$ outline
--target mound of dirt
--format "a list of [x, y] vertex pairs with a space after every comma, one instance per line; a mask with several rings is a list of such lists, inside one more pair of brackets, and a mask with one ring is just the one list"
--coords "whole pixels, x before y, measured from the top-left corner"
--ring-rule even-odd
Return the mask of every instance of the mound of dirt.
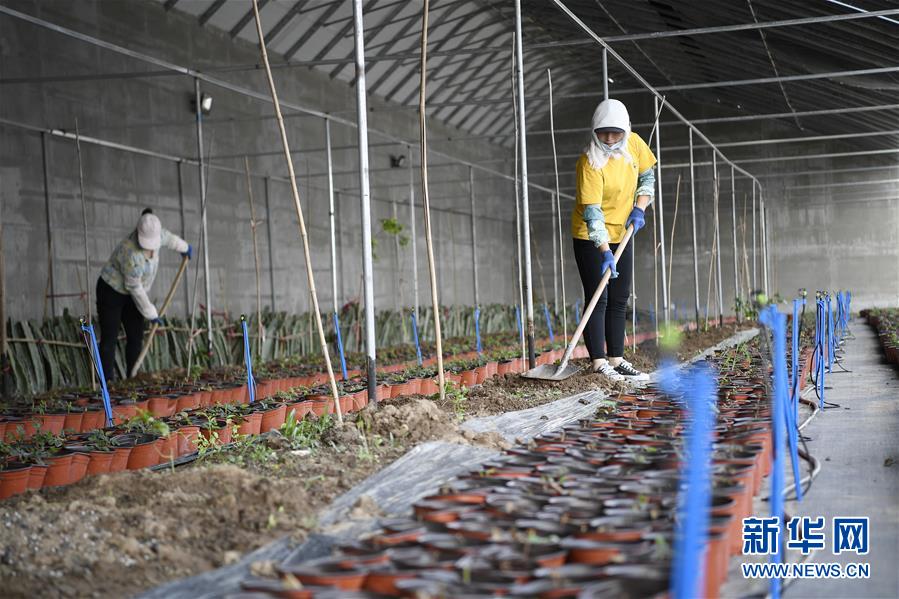
[[603, 376], [590, 372], [588, 360], [574, 361], [582, 368], [581, 372], [563, 381], [544, 381], [525, 378], [516, 373], [497, 376], [470, 390], [464, 407], [467, 416], [485, 416], [526, 409], [545, 404], [561, 397], [592, 390], [604, 391], [608, 393], [617, 393], [628, 389], [627, 384], [611, 381]]
[[6, 580], [3, 595], [9, 597], [62, 596], [122, 596], [173, 578], [192, 574], [224, 564], [227, 552], [246, 552], [289, 532], [303, 538], [310, 497], [295, 481], [271, 479], [232, 465], [218, 465], [207, 468], [191, 468], [161, 473], [145, 471], [101, 476], [71, 487], [25, 495], [4, 503], [0, 518], [0, 527], [4, 532], [0, 546], [0, 579]]

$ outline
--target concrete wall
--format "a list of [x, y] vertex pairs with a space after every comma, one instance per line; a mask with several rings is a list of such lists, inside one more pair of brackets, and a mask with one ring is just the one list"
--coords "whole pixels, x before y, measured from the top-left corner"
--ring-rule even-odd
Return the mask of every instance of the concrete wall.
[[[13, 318], [35, 318], [50, 312], [44, 301], [51, 262], [55, 294], [76, 294], [56, 299], [56, 314], [65, 309], [81, 314], [86, 283], [93, 289], [100, 269], [118, 241], [132, 230], [143, 207], [151, 205], [167, 227], [199, 246], [198, 167], [81, 143], [92, 276], [85, 284], [83, 228], [74, 143], [47, 135], [48, 197], [45, 201], [40, 133], [0, 125], [0, 191], [2, 195], [8, 314]], [[271, 151], [271, 155], [249, 159], [258, 218], [265, 218], [265, 175], [270, 175], [268, 222], [259, 228], [263, 303], [294, 312], [308, 309], [309, 295], [294, 208], [271, 105], [206, 85], [214, 100], [213, 112], [205, 121], [205, 150], [214, 165], [238, 170], [234, 173], [211, 169], [208, 178], [208, 227], [213, 307], [232, 313], [254, 309], [255, 276], [242, 152]], [[169, 75], [138, 78], [13, 84], [0, 86], [0, 119], [72, 131], [77, 117], [81, 134], [181, 157], [196, 157], [196, 136], [191, 104], [193, 79]], [[197, 67], [258, 62], [258, 48], [210, 28], [200, 28], [194, 19], [153, 2], [11, 0], [4, 5], [75, 30], [182, 65]], [[6, 16], [0, 16], [0, 78], [47, 77], [154, 70], [151, 66]], [[410, 155], [407, 148], [370, 134], [373, 228], [379, 241], [375, 266], [375, 300], [379, 310], [412, 304], [411, 244], [396, 254], [393, 239], [378, 231], [397, 203], [399, 221], [409, 229], [409, 171], [390, 168], [390, 155]], [[472, 303], [470, 204], [467, 167], [447, 166], [444, 157], [430, 157], [432, 216], [443, 304]], [[287, 123], [309, 235], [319, 299], [324, 310], [332, 305], [323, 120], [289, 113]], [[514, 223], [507, 217], [511, 183], [475, 172], [482, 302], [511, 302], [515, 294]], [[339, 222], [339, 303], [360, 297], [361, 239], [355, 128], [332, 125]], [[355, 89], [308, 68], [275, 71], [280, 98], [355, 120]], [[416, 111], [393, 110], [372, 97], [369, 126], [411, 141], [419, 139]], [[422, 304], [430, 303], [418, 169], [414, 171], [419, 278]], [[506, 154], [505, 148], [471, 141], [451, 148], [455, 155], [475, 162]], [[180, 258], [163, 254], [160, 274], [150, 296], [159, 301], [167, 290]], [[262, 72], [223, 73], [223, 79], [269, 94]], [[436, 139], [458, 136], [459, 132], [431, 121], [430, 133]], [[186, 313], [186, 292], [178, 293], [171, 314]], [[195, 257], [187, 277], [192, 290], [199, 261]]]

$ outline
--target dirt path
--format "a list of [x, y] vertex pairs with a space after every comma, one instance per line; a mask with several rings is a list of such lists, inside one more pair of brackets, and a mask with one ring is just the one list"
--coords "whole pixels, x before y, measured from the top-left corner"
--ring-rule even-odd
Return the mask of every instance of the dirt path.
[[[31, 492], [0, 503], [0, 574], [4, 597], [126, 597], [171, 580], [231, 563], [246, 553], [289, 533], [298, 542], [317, 527], [316, 514], [333, 500], [422, 441], [438, 439], [502, 448], [505, 443], [498, 434], [463, 432], [456, 426], [465, 417], [493, 415], [533, 407], [582, 391], [604, 389], [613, 392], [624, 388], [587, 371], [560, 383], [535, 382], [515, 375], [499, 376], [474, 389], [453, 393], [442, 403], [419, 396], [394, 401], [352, 417], [344, 427], [327, 430], [316, 450], [290, 450], [278, 435], [238, 452], [212, 460], [164, 472], [139, 471], [105, 475], [68, 487]], [[681, 357], [687, 358], [735, 333], [735, 328], [685, 334]], [[641, 369], [653, 370], [657, 357], [654, 341], [641, 346], [632, 361]]]

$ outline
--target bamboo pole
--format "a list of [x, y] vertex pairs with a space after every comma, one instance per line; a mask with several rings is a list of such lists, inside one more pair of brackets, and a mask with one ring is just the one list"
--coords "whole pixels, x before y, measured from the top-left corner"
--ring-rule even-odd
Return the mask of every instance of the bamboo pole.
[[[85, 286], [86, 290], [85, 301], [85, 309], [88, 325], [92, 324], [91, 292], [90, 287], [90, 262], [86, 206], [86, 202], [84, 190], [84, 183], [82, 157], [80, 145], [80, 135], [77, 117], [75, 119], [75, 144], [78, 167], [80, 198], [82, 216], [84, 249], [85, 279]], [[91, 381], [92, 389], [97, 390], [96, 374], [91, 368]]]
[[434, 324], [437, 359], [439, 392], [441, 401], [445, 399], [445, 377], [443, 359], [439, 304], [432, 238], [428, 181], [427, 131], [426, 110], [427, 48], [429, 9], [429, 0], [424, 0], [422, 18], [419, 108], [421, 182], [423, 204], [425, 232], [428, 264], [430, 277]]
[[[675, 204], [670, 236], [668, 274], [668, 279], [667, 283], [669, 303], [671, 303], [672, 274], [673, 270], [674, 238], [678, 212], [679, 202], [679, 196], [681, 180], [681, 176], [679, 173], [676, 184]], [[664, 243], [664, 238], [661, 242]]]
[[261, 53], [272, 98], [275, 114], [279, 128], [289, 174], [289, 179], [297, 216], [299, 231], [304, 251], [307, 278], [311, 296], [315, 320], [322, 352], [324, 357], [338, 421], [342, 423], [343, 419], [339, 395], [329, 353], [328, 345], [325, 336], [316, 291], [307, 233], [290, 149], [283, 118], [267, 54], [257, 0], [253, 0], [253, 9]]
[[[182, 259], [171, 286], [158, 312], [159, 319], [163, 316], [168, 308], [173, 298], [178, 285], [186, 269], [189, 258], [185, 255]], [[156, 334], [161, 325], [154, 323], [151, 329], [147, 340], [143, 347], [141, 352], [130, 373], [130, 377], [134, 377], [139, 370], [151, 347]]]
[[256, 299], [256, 310], [258, 335], [257, 342], [257, 356], [261, 357], [262, 349], [265, 339], [265, 328], [262, 321], [261, 312], [260, 260], [257, 242], [257, 226], [263, 221], [257, 221], [255, 214], [255, 206], [248, 159], [245, 155], [245, 169], [248, 195], [250, 207], [250, 222], [253, 246], [255, 273]]
[[554, 124], [551, 70], [547, 68], [547, 76], [549, 95], [549, 114], [551, 141], [553, 156], [553, 164], [555, 187], [555, 192], [552, 199], [554, 204], [557, 220], [556, 224], [558, 231], [558, 238], [560, 251], [558, 256], [559, 264], [562, 306], [563, 332], [566, 346], [568, 342], [567, 315], [567, 305], [565, 287], [564, 254], [561, 219], [562, 219], [560, 200], [560, 188]]

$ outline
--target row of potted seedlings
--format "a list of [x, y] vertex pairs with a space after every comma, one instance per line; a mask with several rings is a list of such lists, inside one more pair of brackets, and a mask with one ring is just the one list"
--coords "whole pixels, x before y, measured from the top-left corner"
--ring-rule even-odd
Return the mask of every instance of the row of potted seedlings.
[[899, 365], [899, 309], [893, 308], [875, 308], [877, 309], [862, 310], [861, 315], [866, 318], [867, 323], [874, 328], [877, 334], [879, 342], [887, 360], [894, 365]]
[[[225, 367], [198, 373], [186, 382], [183, 372], [112, 384], [110, 391], [114, 424], [122, 424], [143, 410], [161, 418], [207, 405], [246, 403], [248, 399], [245, 370], [237, 367]], [[96, 392], [89, 390], [60, 390], [35, 398], [14, 400], [0, 405], [0, 442], [31, 438], [38, 431], [60, 434], [64, 431], [89, 432], [105, 426], [103, 406]], [[447, 373], [448, 380], [468, 385], [484, 382], [486, 367], [491, 374], [522, 371], [522, 361], [514, 356], [515, 346], [506, 334], [496, 334], [485, 340], [484, 358], [472, 352], [458, 340], [449, 342], [447, 355], [453, 362]], [[432, 382], [434, 357], [424, 358], [422, 369], [417, 369], [414, 348], [403, 346], [386, 350], [381, 370], [385, 378], [378, 397], [419, 393], [427, 395], [437, 392], [436, 383]], [[329, 395], [329, 390], [319, 388], [327, 383], [327, 376], [317, 358], [302, 357], [256, 366], [257, 396], [263, 397], [295, 387], [317, 388], [321, 395]], [[350, 356], [349, 380], [341, 382], [342, 389], [363, 388], [359, 381], [360, 369], [354, 369], [353, 364], [363, 361], [359, 356]], [[540, 360], [556, 359], [559, 349], [541, 353]], [[352, 412], [353, 400], [345, 399], [341, 407]], [[357, 404], [364, 404], [363, 396], [352, 390]], [[398, 391], [387, 387], [407, 383], [407, 387]], [[478, 370], [474, 375], [466, 370]]]
[[[230, 443], [234, 435], [255, 435], [279, 428], [292, 411], [295, 419], [333, 414], [336, 409], [324, 374], [261, 380], [257, 383], [258, 400], [250, 405], [246, 385], [207, 384], [181, 386], [181, 392], [162, 393], [162, 388], [148, 389], [141, 394], [133, 393], [127, 405], [130, 410], [116, 412], [114, 428], [103, 428], [103, 411], [98, 422], [82, 418], [90, 411], [69, 411], [61, 422], [44, 419], [10, 419], [5, 424], [18, 427], [14, 432], [7, 429], [7, 443], [0, 442], [0, 499], [41, 487], [73, 484], [90, 475], [145, 468], [167, 462], [196, 451], [199, 434], [219, 444]], [[378, 377], [378, 394], [381, 401], [414, 394], [432, 395], [438, 392], [435, 367], [429, 366], [400, 369], [400, 365]], [[520, 360], [499, 352], [499, 361], [469, 356], [446, 364], [447, 379], [457, 384], [469, 386], [481, 383], [493, 375], [520, 371], [527, 365]], [[363, 409], [368, 403], [367, 380], [357, 377], [338, 383], [341, 411], [348, 413]], [[540, 354], [541, 364], [557, 358], [558, 349]], [[76, 396], [70, 398], [76, 406], [87, 398]], [[69, 420], [68, 414], [82, 415], [81, 421]], [[175, 387], [167, 386], [165, 390], [174, 392]]]
[[[244, 582], [245, 590], [280, 597], [324, 597], [336, 592], [367, 596], [496, 597], [663, 597], [668, 591], [678, 489], [683, 464], [682, 433], [685, 415], [681, 399], [652, 387], [616, 397], [615, 406], [601, 407], [596, 415], [512, 449], [466, 475], [458, 477], [414, 505], [414, 517], [385, 520], [380, 531], [362, 540], [341, 545], [337, 554], [311, 561], [289, 558], [278, 566], [278, 578], [253, 578]], [[768, 370], [755, 343], [751, 351], [744, 347], [719, 352], [710, 359], [719, 369], [718, 410], [714, 431], [712, 495], [710, 506], [703, 597], [716, 597], [726, 575], [729, 558], [741, 551], [741, 519], [752, 514], [752, 504], [772, 466], [771, 409], [766, 387]], [[807, 374], [810, 354], [804, 351], [802, 381]]]

